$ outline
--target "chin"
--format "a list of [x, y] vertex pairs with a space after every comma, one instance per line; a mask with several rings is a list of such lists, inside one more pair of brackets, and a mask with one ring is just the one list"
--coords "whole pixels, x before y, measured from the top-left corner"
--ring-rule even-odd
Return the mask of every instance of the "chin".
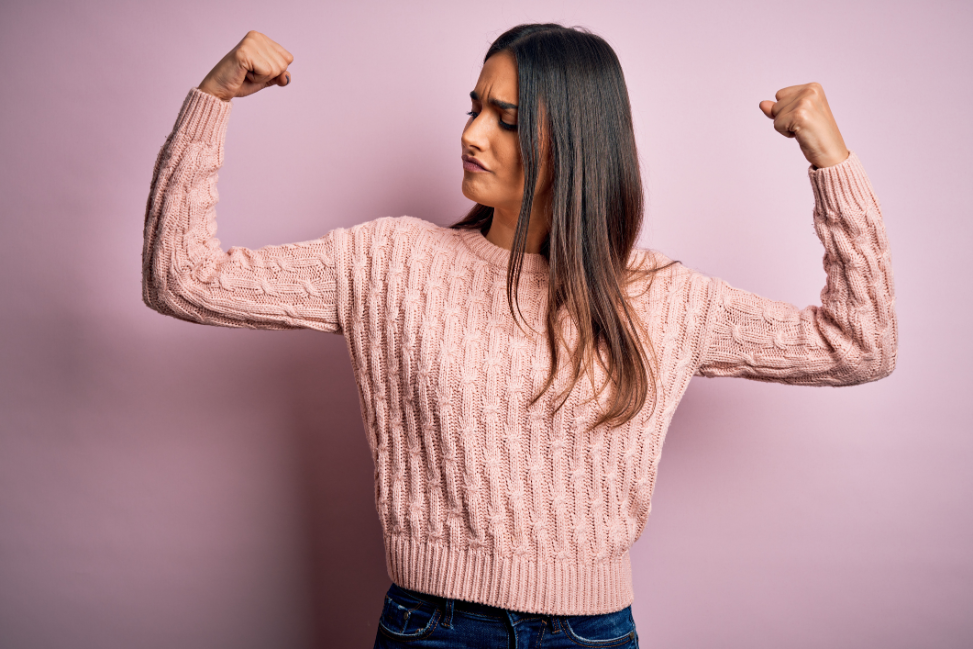
[[488, 202], [484, 202], [489, 200], [479, 192], [475, 191], [464, 178], [462, 185], [462, 194], [468, 199], [476, 203], [489, 206]]

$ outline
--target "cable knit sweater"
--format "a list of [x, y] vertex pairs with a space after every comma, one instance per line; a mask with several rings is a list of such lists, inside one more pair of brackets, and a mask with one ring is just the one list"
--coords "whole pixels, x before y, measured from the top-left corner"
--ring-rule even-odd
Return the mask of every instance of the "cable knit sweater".
[[[652, 283], [632, 291], [632, 301], [646, 327], [656, 356], [657, 401], [624, 426], [582, 432], [599, 414], [590, 381], [579, 380], [564, 406], [555, 412], [553, 397], [566, 385], [567, 369], [559, 372], [555, 385], [531, 408], [527, 403], [550, 371], [545, 337], [520, 330], [510, 314], [504, 293], [509, 252], [491, 243], [477, 230], [452, 230], [413, 217], [379, 218], [302, 243], [223, 251], [215, 235], [216, 185], [231, 104], [192, 88], [158, 156], [148, 199], [144, 231], [143, 292], [145, 304], [162, 313], [202, 324], [265, 329], [307, 328], [344, 335], [359, 390], [361, 411], [374, 465], [375, 503], [383, 531], [388, 572], [393, 582], [413, 590], [528, 612], [562, 615], [596, 614], [620, 610], [633, 602], [629, 549], [642, 532], [647, 519], [664, 437], [677, 404], [693, 376], [732, 376], [805, 385], [851, 385], [883, 378], [894, 369], [897, 340], [890, 256], [877, 198], [855, 153], [837, 166], [808, 170], [815, 201], [812, 220], [823, 246], [827, 280], [819, 305], [802, 309], [743, 291], [677, 263], [656, 273]], [[549, 266], [540, 254], [525, 255], [519, 302], [530, 326], [543, 332]], [[632, 259], [661, 265], [669, 260], [657, 252], [636, 249]], [[576, 330], [567, 322], [568, 343]]]

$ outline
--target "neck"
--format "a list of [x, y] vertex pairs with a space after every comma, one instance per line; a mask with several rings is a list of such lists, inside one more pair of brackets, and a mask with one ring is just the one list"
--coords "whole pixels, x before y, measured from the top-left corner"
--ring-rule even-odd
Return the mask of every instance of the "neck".
[[[527, 231], [525, 253], [532, 254], [540, 254], [542, 246], [550, 231], [551, 214], [549, 197], [537, 197], [534, 201]], [[519, 215], [519, 204], [516, 209], [495, 207], [491, 225], [486, 235], [487, 240], [497, 246], [512, 251], [517, 222]]]

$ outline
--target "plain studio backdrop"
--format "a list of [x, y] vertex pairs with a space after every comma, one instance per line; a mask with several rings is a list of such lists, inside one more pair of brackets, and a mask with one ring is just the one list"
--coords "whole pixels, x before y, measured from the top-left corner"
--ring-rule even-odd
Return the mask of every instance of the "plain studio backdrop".
[[0, 161], [0, 645], [4, 648], [370, 648], [388, 581], [357, 394], [343, 337], [307, 331], [263, 332], [199, 326], [161, 316], [142, 305], [140, 280], [143, 219], [154, 162], [188, 91], [252, 28], [293, 52], [293, 84], [234, 100], [219, 183], [219, 237], [224, 248], [301, 241], [380, 216], [414, 215], [443, 225], [457, 221], [471, 205], [461, 194], [460, 136], [484, 52], [497, 34], [520, 22], [553, 21], [588, 27], [617, 49], [630, 90], [647, 197], [642, 243], [741, 288], [801, 306], [820, 303], [823, 250], [812, 229], [813, 194], [798, 144], [776, 133], [757, 105], [783, 87], [820, 81], [847, 144], [861, 159], [879, 198], [893, 252], [900, 339], [898, 369], [886, 380], [848, 388], [793, 387], [734, 379], [694, 379], [669, 431], [649, 524], [632, 551], [636, 596], [633, 609], [643, 647], [656, 648], [965, 648], [973, 646], [973, 421], [971, 403], [970, 209], [973, 4], [964, 1], [512, 2], [86, 2], [4, 2], [0, 7]]

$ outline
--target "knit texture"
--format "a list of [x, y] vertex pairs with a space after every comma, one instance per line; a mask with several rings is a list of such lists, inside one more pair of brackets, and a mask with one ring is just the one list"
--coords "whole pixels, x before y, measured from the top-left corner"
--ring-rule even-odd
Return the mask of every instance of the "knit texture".
[[[658, 388], [655, 402], [627, 424], [584, 432], [602, 408], [588, 380], [578, 381], [563, 407], [555, 411], [554, 396], [567, 385], [568, 368], [559, 371], [553, 389], [528, 408], [550, 370], [545, 336], [516, 326], [504, 293], [509, 252], [491, 243], [478, 231], [448, 229], [413, 217], [383, 218], [332, 231], [315, 240], [254, 250], [236, 247], [223, 251], [216, 237], [217, 172], [223, 163], [225, 133], [232, 105], [193, 88], [156, 160], [146, 211], [143, 258], [143, 293], [146, 304], [162, 313], [202, 324], [265, 329], [309, 328], [344, 335], [359, 390], [361, 411], [374, 464], [375, 502], [384, 537], [389, 577], [398, 585], [418, 591], [527, 612], [561, 615], [598, 614], [620, 610], [633, 602], [629, 550], [647, 523], [663, 439], [675, 409], [692, 376], [731, 376], [808, 385], [849, 385], [880, 379], [894, 368], [897, 340], [889, 250], [877, 200], [856, 153], [838, 165], [808, 172], [815, 199], [813, 222], [825, 249], [826, 283], [819, 306], [799, 308], [742, 291], [677, 263], [656, 273], [652, 282], [633, 285], [632, 302], [645, 325], [655, 353]], [[544, 331], [548, 265], [540, 254], [526, 254], [519, 301], [528, 325]], [[670, 261], [655, 251], [635, 250], [632, 262], [661, 265]], [[567, 343], [576, 340], [573, 324], [566, 322]]]

